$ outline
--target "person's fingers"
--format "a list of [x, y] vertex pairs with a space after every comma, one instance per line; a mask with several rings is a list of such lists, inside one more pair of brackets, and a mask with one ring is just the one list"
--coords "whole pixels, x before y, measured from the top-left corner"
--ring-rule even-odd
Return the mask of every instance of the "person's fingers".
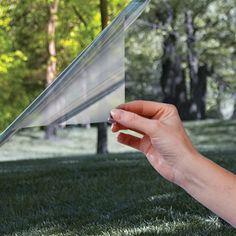
[[119, 133], [118, 137], [117, 138], [119, 142], [125, 145], [129, 146], [142, 152], [145, 154], [147, 154], [149, 151], [151, 147], [151, 143], [149, 137], [147, 136], [142, 137], [144, 138], [139, 138], [132, 135], [127, 134], [123, 133]]
[[[112, 124], [111, 129], [113, 133], [115, 133], [122, 130], [128, 130], [128, 128], [124, 126], [123, 126], [120, 124], [116, 122], [117, 123]], [[139, 130], [137, 130], [133, 129], [132, 131], [136, 132], [142, 135], [145, 135], [145, 133]]]
[[111, 125], [113, 126], [111, 128], [112, 132], [116, 133], [117, 132], [121, 130], [127, 130], [128, 128], [124, 126], [120, 125], [122, 124], [115, 123]]
[[126, 145], [135, 149], [141, 151], [140, 148], [142, 140], [141, 138], [135, 137], [131, 135], [122, 133], [119, 133], [118, 137], [117, 138], [118, 142], [120, 142], [122, 144]]
[[138, 114], [138, 115], [149, 118], [158, 119], [166, 117], [173, 113], [177, 111], [175, 107], [175, 106], [167, 104], [154, 102], [149, 101], [145, 101], [139, 100], [140, 101], [135, 101], [124, 104], [119, 105], [117, 108], [120, 109]]
[[159, 122], [158, 120], [153, 120], [142, 117], [134, 113], [118, 109], [113, 109], [111, 112], [111, 114], [114, 120], [121, 125], [129, 129], [137, 132], [146, 134], [150, 136], [151, 137], [153, 137], [157, 129]]

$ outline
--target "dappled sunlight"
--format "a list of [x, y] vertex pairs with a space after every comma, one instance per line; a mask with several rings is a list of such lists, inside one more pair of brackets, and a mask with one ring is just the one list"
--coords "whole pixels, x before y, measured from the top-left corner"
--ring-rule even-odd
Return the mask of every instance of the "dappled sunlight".
[[[92, 128], [77, 128], [59, 129], [57, 138], [53, 140], [44, 140], [44, 132], [37, 129], [28, 129], [20, 132], [8, 143], [0, 149], [0, 161], [28, 159], [53, 158], [67, 156], [80, 156], [86, 154], [96, 154], [96, 146], [97, 130], [93, 126]], [[230, 121], [208, 120], [206, 121], [186, 122], [185, 126], [190, 137], [197, 148], [205, 151], [214, 149], [217, 144], [217, 149], [227, 150], [234, 150], [236, 147], [236, 140], [235, 136], [236, 130], [236, 121]], [[136, 152], [135, 150], [120, 144], [116, 140], [116, 134], [114, 134], [108, 129], [108, 150], [112, 153]]]
[[[0, 163], [0, 234], [25, 236], [35, 232], [39, 235], [94, 235], [94, 231], [98, 235], [111, 235], [140, 234], [151, 235], [155, 232], [166, 233], [209, 232], [215, 232], [220, 229], [227, 233], [231, 232], [232, 228], [223, 223], [216, 217], [193, 199], [181, 189], [173, 184], [167, 182], [154, 171], [143, 155], [135, 153], [115, 154], [107, 156], [100, 156], [88, 155], [76, 157], [66, 157], [62, 158], [5, 162]], [[219, 156], [217, 160], [236, 171], [236, 163], [231, 153], [226, 157], [227, 163], [223, 157]]]
[[226, 150], [235, 150], [236, 140], [235, 134], [236, 132], [236, 122], [234, 121], [207, 120], [205, 121], [187, 122], [186, 121], [185, 126], [190, 137], [193, 142], [193, 144], [199, 148], [201, 150], [207, 151], [207, 148], [211, 150], [217, 147], [217, 150], [221, 150], [219, 149]]
[[[144, 235], [169, 234], [176, 234], [177, 233], [182, 234], [186, 233], [197, 232], [201, 233], [201, 227], [208, 225], [210, 233], [218, 232], [219, 229], [222, 228], [222, 224], [217, 217], [202, 218], [198, 217], [194, 226], [190, 221], [175, 221], [167, 223], [162, 223], [164, 222], [156, 220], [149, 222], [145, 222], [138, 225], [129, 226], [122, 225], [122, 222], [117, 222], [117, 224], [105, 225], [99, 224], [91, 226], [91, 232], [98, 232], [95, 234], [106, 236], [114, 235], [118, 236], [141, 235], [146, 234]], [[66, 224], [55, 224], [55, 222], [53, 226], [46, 226], [48, 225], [52, 225], [51, 221], [42, 223], [44, 224], [33, 227], [28, 230], [20, 231], [15, 233], [15, 235], [20, 235], [25, 236], [34, 234], [35, 235], [61, 235], [65, 236], [78, 235], [83, 235], [84, 229], [86, 227], [76, 228], [71, 227], [67, 229]], [[197, 231], [193, 231], [194, 228]]]
[[[37, 129], [29, 129], [19, 132], [19, 134], [15, 136], [6, 144], [0, 149], [0, 161], [2, 161], [28, 159], [52, 158], [59, 157], [71, 155], [75, 156], [87, 154], [96, 154], [96, 144], [97, 132], [96, 128], [92, 127], [93, 128], [74, 128], [62, 129], [58, 130], [58, 136], [53, 140], [44, 140], [44, 132]], [[117, 143], [115, 134], [108, 130], [108, 134], [109, 138], [108, 148], [110, 152], [129, 152], [136, 151]]]

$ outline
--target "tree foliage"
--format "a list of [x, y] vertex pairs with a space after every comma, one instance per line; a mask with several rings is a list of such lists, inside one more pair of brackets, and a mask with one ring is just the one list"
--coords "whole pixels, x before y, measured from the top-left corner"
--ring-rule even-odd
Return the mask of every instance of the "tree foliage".
[[[127, 95], [128, 99], [138, 99], [165, 100], [166, 93], [164, 89], [170, 89], [172, 98], [179, 107], [185, 108], [186, 103], [190, 108], [196, 98], [191, 89], [191, 81], [193, 81], [193, 64], [189, 63], [191, 55], [197, 63], [198, 70], [194, 73], [199, 79], [199, 71], [206, 77], [207, 91], [206, 98], [202, 94], [198, 95], [203, 98], [208, 113], [217, 109], [224, 93], [234, 94], [236, 87], [235, 73], [236, 69], [236, 51], [235, 47], [236, 41], [236, 0], [201, 0], [197, 1], [189, 0], [152, 0], [145, 13], [130, 30], [126, 37], [126, 67]], [[10, 0], [6, 1], [0, 0], [0, 106], [0, 129], [2, 129], [14, 119], [46, 86], [46, 72], [49, 55], [48, 50], [48, 44], [47, 25], [50, 17], [49, 6], [52, 0]], [[61, 72], [101, 31], [100, 0], [94, 0], [87, 1], [81, 0], [60, 0], [57, 23], [57, 31], [55, 37], [57, 53], [57, 73]], [[112, 20], [122, 8], [131, 1], [127, 0], [113, 0], [108, 2], [108, 23]], [[193, 30], [187, 31], [186, 16], [191, 16], [191, 26]], [[177, 73], [181, 79], [181, 86], [173, 86], [178, 80]], [[167, 67], [169, 71], [177, 71], [173, 75], [165, 74]], [[175, 42], [170, 40], [174, 34]], [[172, 54], [168, 51], [172, 46]], [[181, 99], [186, 100], [184, 105]], [[205, 73], [201, 72], [205, 67]]]
[[[204, 109], [211, 110], [216, 110], [219, 100], [217, 99], [220, 86], [224, 92], [235, 93], [235, 72], [236, 52], [235, 48], [236, 40], [236, 29], [235, 25], [236, 17], [236, 2], [233, 0], [221, 1], [223, 0], [206, 0], [194, 1], [160, 0], [162, 1], [152, 0], [150, 6], [130, 32], [127, 44], [128, 66], [127, 71], [128, 91], [129, 99], [142, 98], [152, 99], [174, 103], [179, 109], [183, 117], [192, 118], [200, 118], [204, 117]], [[194, 114], [194, 105], [198, 105], [199, 113]], [[205, 95], [204, 88], [206, 82], [208, 92]], [[188, 114], [182, 114], [187, 111]], [[198, 82], [194, 84], [197, 79]]]
[[[23, 1], [19, 0], [12, 0], [6, 1], [0, 0], [0, 41], [1, 45], [0, 52], [0, 127], [1, 130], [8, 125], [33, 100], [45, 87], [47, 83], [46, 78], [47, 65], [49, 56], [48, 47], [48, 39], [47, 28], [50, 15], [49, 6], [52, 0], [37, 0], [33, 1], [27, 0]], [[59, 10], [57, 16], [57, 29], [55, 37], [57, 53], [57, 73], [60, 73], [83, 49], [88, 46], [101, 31], [101, 17], [99, 4], [99, 0], [92, 0], [88, 1], [80, 0], [59, 0]], [[128, 2], [128, 0], [116, 1], [109, 2], [108, 9], [109, 14], [108, 21], [110, 22], [117, 14]]]

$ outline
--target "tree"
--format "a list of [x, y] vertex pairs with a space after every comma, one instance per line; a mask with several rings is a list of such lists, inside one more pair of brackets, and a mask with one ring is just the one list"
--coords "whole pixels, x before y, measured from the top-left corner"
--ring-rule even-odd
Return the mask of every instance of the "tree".
[[[97, 142], [97, 153], [100, 154], [104, 154], [108, 153], [107, 142], [107, 124], [105, 123], [102, 123], [98, 124]], [[104, 30], [108, 23], [108, 4], [107, 0], [100, 0], [100, 4], [101, 20], [102, 30], [103, 28]]]
[[0, 131], [7, 127], [13, 120], [22, 110], [28, 104], [29, 100], [25, 91], [24, 86], [24, 82], [22, 78], [26, 73], [26, 66], [28, 59], [27, 55], [19, 48], [15, 48], [15, 39], [11, 26], [13, 18], [14, 11], [16, 10], [16, 4], [12, 3], [10, 8], [8, 2], [2, 1], [0, 7], [0, 42], [1, 46], [0, 51], [0, 105]]
[[[48, 49], [49, 55], [47, 69], [46, 77], [47, 85], [48, 86], [52, 83], [55, 78], [57, 74], [57, 60], [56, 55], [57, 57], [56, 48], [55, 36], [56, 30], [57, 16], [58, 10], [59, 0], [54, 0], [49, 3], [49, 13], [48, 32]], [[55, 136], [56, 136], [56, 127], [54, 124], [50, 125], [46, 128], [46, 133], [45, 135], [46, 139], [50, 139]]]
[[[205, 119], [206, 95], [206, 79], [208, 74], [207, 65], [199, 66], [199, 56], [196, 51], [196, 29], [194, 25], [193, 12], [187, 8], [180, 13], [184, 15], [186, 31], [184, 32], [176, 32], [176, 25], [178, 21], [179, 7], [183, 5], [166, 4], [168, 11], [167, 23], [168, 22], [166, 31], [168, 33], [163, 45], [164, 51], [164, 55], [162, 60], [163, 66], [161, 81], [164, 97], [163, 102], [170, 103], [176, 105], [178, 109], [182, 119], [186, 120], [195, 119]], [[183, 54], [177, 51], [177, 46], [181, 36], [186, 34], [186, 53]], [[190, 79], [190, 98], [187, 97], [186, 76]], [[188, 70], [181, 68], [184, 62], [187, 66]]]
[[[224, 96], [217, 98], [217, 94], [222, 93], [235, 94], [236, 88], [235, 72], [236, 68], [236, 56], [235, 41], [236, 29], [235, 25], [236, 19], [236, 7], [235, 0], [201, 0], [197, 1], [191, 0], [152, 0], [147, 10], [130, 30], [126, 38], [126, 92], [128, 99], [143, 99], [163, 101], [172, 101], [179, 109], [181, 116], [193, 119], [205, 117], [209, 111], [214, 114], [217, 109], [217, 105]], [[0, 127], [3, 128], [13, 120], [44, 89], [47, 84], [45, 73], [47, 69], [50, 56], [48, 49], [48, 36], [45, 32], [49, 22], [50, 14], [48, 0], [23, 0], [25, 1], [16, 0], [12, 1], [1, 1], [0, 8], [0, 106]], [[101, 20], [102, 5], [98, 8], [99, 0], [59, 0], [57, 17], [58, 16], [55, 40], [57, 45], [56, 58], [57, 72], [62, 71], [98, 34], [101, 30], [101, 23], [112, 20], [117, 14], [130, 1], [126, 0], [113, 0], [108, 3], [106, 16]], [[193, 104], [196, 104], [197, 112], [191, 112]], [[194, 68], [194, 60], [198, 66]], [[225, 83], [229, 86], [220, 86]]]
[[[129, 96], [133, 99], [137, 98], [157, 100], [175, 104], [178, 108], [180, 114], [183, 119], [205, 119], [207, 110], [208, 109], [216, 108], [217, 101], [214, 94], [217, 93], [218, 86], [211, 86], [212, 83], [220, 83], [214, 78], [219, 78], [230, 85], [231, 89], [226, 90], [232, 94], [236, 83], [234, 78], [236, 61], [235, 39], [236, 5], [234, 0], [229, 0], [225, 1], [219, 0], [181, 1], [175, 0], [170, 1], [166, 0], [152, 0], [146, 12], [139, 19], [135, 29], [131, 31], [128, 37], [127, 50], [128, 61], [127, 76]], [[150, 83], [158, 88], [152, 90], [148, 87]], [[155, 79], [157, 83], [153, 83], [153, 76], [156, 67]], [[156, 49], [152, 46], [156, 44]], [[145, 74], [145, 81], [143, 78]]]
[[188, 104], [187, 101], [187, 91], [186, 87], [185, 74], [182, 68], [182, 57], [178, 54], [177, 49], [178, 37], [178, 33], [174, 29], [174, 12], [170, 5], [166, 4], [167, 15], [165, 25], [166, 31], [167, 33], [163, 43], [163, 48], [164, 52], [162, 60], [162, 75], [160, 81], [161, 86], [164, 97], [163, 102], [176, 105], [180, 113], [182, 119], [186, 119], [188, 117], [188, 113], [186, 108]]

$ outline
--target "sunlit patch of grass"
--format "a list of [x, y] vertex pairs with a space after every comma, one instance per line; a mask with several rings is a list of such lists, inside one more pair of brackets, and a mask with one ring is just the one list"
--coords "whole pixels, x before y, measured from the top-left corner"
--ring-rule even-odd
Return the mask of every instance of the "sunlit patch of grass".
[[[96, 128], [93, 127], [89, 129], [81, 128], [58, 129], [58, 137], [54, 140], [48, 141], [44, 140], [44, 132], [37, 129], [27, 129], [20, 132], [7, 144], [0, 148], [0, 161], [13, 160], [28, 159], [51, 158], [67, 156], [75, 156], [87, 154], [95, 154], [96, 150], [96, 138], [97, 133]], [[208, 121], [187, 122], [184, 124], [190, 137], [197, 148], [204, 151], [217, 149], [226, 150], [235, 150], [236, 146], [236, 121], [206, 120]], [[108, 129], [108, 148], [111, 153], [131, 152], [136, 151], [117, 143], [116, 138], [116, 134], [111, 133], [110, 129]]]
[[[0, 148], [0, 161], [15, 160], [28, 159], [51, 158], [60, 157], [68, 155], [71, 156], [75, 156], [87, 154], [96, 154], [97, 132], [96, 128], [93, 127], [88, 129], [84, 128], [78, 128], [58, 129], [58, 136], [53, 140], [44, 140], [44, 132], [37, 129], [29, 129], [23, 130], [16, 135], [6, 144]], [[116, 142], [116, 135], [114, 134], [108, 128], [108, 148], [110, 152], [132, 152], [133, 150], [126, 147]]]

